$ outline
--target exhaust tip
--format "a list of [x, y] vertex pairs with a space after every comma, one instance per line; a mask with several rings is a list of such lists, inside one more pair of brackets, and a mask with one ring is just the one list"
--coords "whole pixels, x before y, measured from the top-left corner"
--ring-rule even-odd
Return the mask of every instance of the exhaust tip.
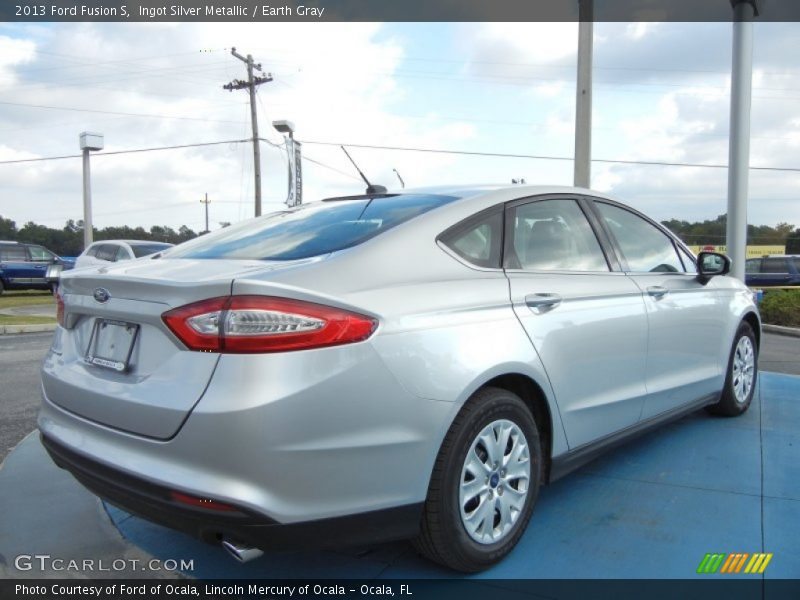
[[245, 563], [258, 558], [263, 555], [263, 551], [259, 549], [233, 540], [223, 539], [222, 546], [234, 559], [241, 563]]

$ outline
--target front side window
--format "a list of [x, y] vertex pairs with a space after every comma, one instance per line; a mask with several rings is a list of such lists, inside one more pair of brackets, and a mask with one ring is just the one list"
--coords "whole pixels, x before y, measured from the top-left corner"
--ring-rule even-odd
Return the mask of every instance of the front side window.
[[470, 220], [455, 229], [444, 234], [441, 241], [462, 258], [473, 265], [488, 268], [500, 268], [502, 248], [503, 213], [501, 209], [489, 215], [484, 216], [475, 220]]
[[123, 246], [119, 246], [115, 256], [115, 261], [125, 260], [129, 260], [131, 257], [129, 251]]
[[585, 215], [576, 201], [570, 199], [534, 201], [513, 208], [508, 222], [513, 230], [507, 265], [510, 268], [541, 271], [555, 270], [562, 271], [607, 272], [609, 267], [600, 245]]
[[225, 228], [182, 244], [164, 255], [164, 259], [175, 258], [275, 260], [294, 260], [319, 256], [358, 245], [402, 223], [456, 199], [450, 196], [413, 194], [402, 194], [374, 197], [355, 197], [314, 202], [294, 209], [275, 213]]
[[618, 243], [627, 262], [629, 270], [633, 272], [686, 272], [672, 241], [666, 234], [649, 222], [630, 211], [602, 202], [595, 202], [595, 204]]
[[49, 262], [55, 259], [55, 255], [42, 247], [38, 246], [29, 246], [29, 251], [31, 256], [31, 260], [35, 262]]

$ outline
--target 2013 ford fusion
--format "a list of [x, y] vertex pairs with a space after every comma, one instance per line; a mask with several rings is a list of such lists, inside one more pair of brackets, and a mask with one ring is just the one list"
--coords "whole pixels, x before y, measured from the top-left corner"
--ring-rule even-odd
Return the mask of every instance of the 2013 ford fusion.
[[728, 273], [729, 259], [713, 252], [696, 257], [661, 225], [609, 197], [582, 189], [514, 186], [434, 189], [333, 198], [247, 221], [170, 249], [156, 258], [63, 274], [58, 297], [58, 328], [42, 369], [43, 405], [39, 419], [43, 442], [53, 459], [98, 495], [131, 512], [223, 545], [242, 561], [259, 555], [262, 548], [413, 538], [420, 553], [455, 570], [477, 571], [498, 562], [513, 549], [527, 527], [541, 486], [567, 473], [621, 440], [701, 407], [722, 415], [737, 416], [751, 405], [756, 379], [760, 321], [750, 291]]

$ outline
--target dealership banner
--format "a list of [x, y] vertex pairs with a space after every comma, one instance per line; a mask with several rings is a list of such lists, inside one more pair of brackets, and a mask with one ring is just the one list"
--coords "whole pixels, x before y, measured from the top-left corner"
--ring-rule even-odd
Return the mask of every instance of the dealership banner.
[[[785, 254], [785, 246], [779, 245], [748, 245], [746, 248], [746, 258], [756, 258], [771, 255], [781, 255]], [[702, 251], [711, 252], [715, 252], [727, 254], [727, 245], [690, 245], [689, 248], [693, 253], [697, 254]]]
[[[205, 1], [183, 0], [17, 0], [0, 5], [0, 21], [129, 21], [133, 22], [202, 21], [260, 22], [281, 21], [402, 21], [406, 22], [453, 21], [537, 21], [541, 22], [574, 21], [580, 19], [607, 22], [660, 22], [673, 21], [690, 22], [731, 21], [735, 16], [729, 0], [584, 0], [584, 13], [579, 18], [579, 2], [574, 0], [324, 0], [267, 2], [263, 0]], [[762, 21], [800, 21], [800, 2], [793, 0], [772, 0], [758, 2], [758, 19]]]

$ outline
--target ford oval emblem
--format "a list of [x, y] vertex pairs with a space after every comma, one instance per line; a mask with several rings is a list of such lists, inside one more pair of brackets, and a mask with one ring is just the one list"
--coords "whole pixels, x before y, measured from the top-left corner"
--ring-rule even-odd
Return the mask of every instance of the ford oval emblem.
[[93, 296], [96, 301], [100, 303], [104, 303], [108, 301], [110, 297], [110, 293], [104, 288], [96, 288], [93, 293]]

